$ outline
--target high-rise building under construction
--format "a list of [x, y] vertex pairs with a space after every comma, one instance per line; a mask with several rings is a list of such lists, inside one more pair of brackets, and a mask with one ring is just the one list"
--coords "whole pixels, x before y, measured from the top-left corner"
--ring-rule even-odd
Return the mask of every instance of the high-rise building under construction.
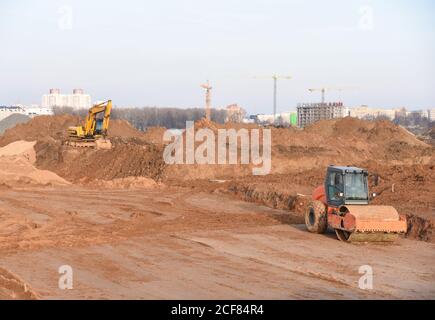
[[299, 103], [297, 106], [297, 117], [298, 127], [302, 128], [317, 121], [344, 117], [344, 108], [342, 102], [331, 102], [329, 103]]

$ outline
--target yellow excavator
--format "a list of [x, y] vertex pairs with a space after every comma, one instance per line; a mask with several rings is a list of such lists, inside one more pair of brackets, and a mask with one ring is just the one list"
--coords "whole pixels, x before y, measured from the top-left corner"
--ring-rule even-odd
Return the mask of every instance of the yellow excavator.
[[108, 101], [97, 104], [90, 108], [87, 115], [83, 126], [69, 127], [68, 130], [68, 140], [65, 144], [75, 147], [83, 147], [99, 149], [111, 149], [112, 146], [110, 141], [107, 137], [112, 106], [112, 101], [108, 99]]

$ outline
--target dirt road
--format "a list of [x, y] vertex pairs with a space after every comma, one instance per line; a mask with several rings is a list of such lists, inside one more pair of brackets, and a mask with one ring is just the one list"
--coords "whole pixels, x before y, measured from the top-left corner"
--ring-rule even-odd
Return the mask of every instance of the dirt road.
[[[115, 298], [167, 299], [228, 298], [304, 299], [319, 298], [335, 299], [352, 298], [402, 298], [435, 299], [435, 244], [402, 239], [392, 245], [354, 245], [338, 242], [333, 234], [321, 235], [309, 234], [300, 223], [300, 218], [286, 212], [235, 200], [224, 195], [193, 192], [187, 189], [159, 187], [152, 190], [116, 190], [100, 192], [77, 186], [76, 187], [31, 187], [20, 189], [0, 187], [0, 298], [86, 299]], [[374, 275], [374, 289], [369, 291], [359, 289], [358, 281], [361, 276], [358, 272], [360, 265], [371, 265]], [[58, 267], [69, 264], [73, 269], [73, 290], [60, 290]], [[283, 219], [296, 224], [283, 224]]]

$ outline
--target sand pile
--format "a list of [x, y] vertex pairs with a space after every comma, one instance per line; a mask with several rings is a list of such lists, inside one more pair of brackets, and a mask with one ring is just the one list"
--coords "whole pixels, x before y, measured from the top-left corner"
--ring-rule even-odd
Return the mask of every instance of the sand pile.
[[9, 186], [17, 184], [58, 185], [64, 185], [69, 184], [67, 181], [50, 171], [37, 169], [33, 164], [34, 164], [36, 157], [34, 146], [36, 142], [16, 141], [4, 147], [0, 148], [0, 184], [9, 185]]
[[31, 142], [23, 141], [16, 141], [4, 147], [0, 148], [0, 157], [10, 157], [12, 156], [23, 157], [27, 160], [32, 164], [35, 162], [36, 158], [36, 154], [34, 149], [35, 141]]

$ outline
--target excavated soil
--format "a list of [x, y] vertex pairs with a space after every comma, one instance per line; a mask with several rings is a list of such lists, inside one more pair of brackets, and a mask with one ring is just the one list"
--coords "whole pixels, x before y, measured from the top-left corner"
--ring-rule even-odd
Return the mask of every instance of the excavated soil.
[[[80, 125], [83, 121], [80, 117], [71, 115], [57, 115], [55, 116], [39, 116], [26, 123], [18, 125], [5, 131], [3, 135], [0, 136], [0, 147], [4, 146], [14, 141], [20, 140], [33, 141], [53, 141], [61, 143], [63, 141], [67, 138], [67, 127]], [[110, 135], [114, 137], [125, 138], [133, 138], [140, 139], [144, 137], [144, 133], [141, 132], [132, 127], [126, 120], [110, 120]]]
[[86, 183], [95, 180], [108, 180], [131, 177], [148, 177], [157, 181], [162, 181], [165, 164], [162, 157], [162, 147], [157, 145], [147, 144], [136, 144], [117, 141], [111, 150], [78, 150], [74, 148], [62, 145], [58, 143], [54, 144], [49, 142], [40, 142], [35, 146], [37, 153], [37, 158], [36, 165], [40, 168], [51, 170], [68, 180], [74, 182]]
[[[177, 165], [165, 166], [160, 159], [164, 149], [163, 138], [164, 128], [150, 128], [145, 133], [135, 130], [128, 122], [121, 120], [111, 120], [110, 137], [115, 147], [111, 151], [78, 150], [64, 146], [67, 127], [81, 122], [77, 117], [64, 115], [60, 116], [42, 116], [8, 130], [0, 138], [0, 147], [17, 140], [36, 141], [37, 166], [45, 169], [49, 169], [72, 181], [84, 178], [88, 180], [122, 178], [130, 176], [143, 176], [159, 179], [195, 180], [200, 179], [232, 179], [236, 177], [246, 177], [252, 175], [252, 165]], [[272, 128], [272, 174], [294, 174], [302, 171], [320, 169], [321, 173], [327, 165], [334, 163], [339, 164], [360, 165], [375, 164], [395, 166], [434, 165], [433, 147], [421, 141], [408, 131], [387, 121], [366, 121], [350, 118], [335, 120], [321, 121], [303, 130], [291, 128]], [[210, 123], [203, 120], [195, 123], [195, 129], [206, 128], [216, 129], [243, 128], [248, 129], [259, 128], [255, 125]]]
[[144, 133], [136, 130], [125, 120], [113, 120], [110, 124], [110, 137], [114, 146], [111, 150], [96, 150], [90, 149], [82, 150], [66, 146], [64, 142], [67, 138], [66, 131], [68, 127], [81, 123], [80, 118], [69, 115], [60, 115], [58, 116], [45, 116], [37, 117], [25, 124], [21, 124], [12, 129], [7, 130], [4, 135], [0, 136], [0, 146], [4, 146], [16, 140], [37, 141], [35, 146], [36, 154], [36, 166], [41, 169], [52, 171], [66, 179], [72, 182], [86, 182], [96, 180], [108, 180], [138, 176], [148, 177], [157, 181], [161, 181], [164, 164], [161, 154], [164, 147], [151, 143], [156, 138], [157, 134], [154, 129], [151, 133]]

